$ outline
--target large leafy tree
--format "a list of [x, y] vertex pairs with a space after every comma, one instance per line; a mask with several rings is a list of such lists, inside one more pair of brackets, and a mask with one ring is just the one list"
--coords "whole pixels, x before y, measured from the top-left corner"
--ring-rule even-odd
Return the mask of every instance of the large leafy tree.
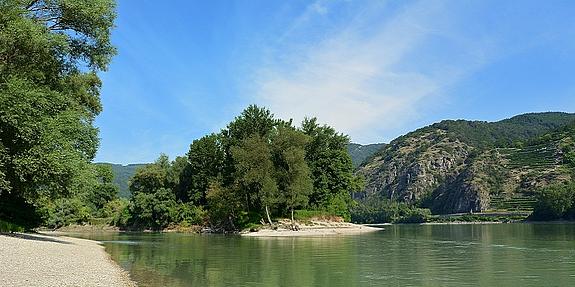
[[210, 134], [194, 141], [190, 146], [188, 154], [189, 167], [184, 170], [183, 177], [189, 180], [189, 187], [185, 192], [181, 192], [179, 197], [185, 201], [190, 200], [197, 204], [206, 205], [206, 194], [211, 182], [220, 176], [223, 170], [225, 156], [222, 144], [222, 137], [218, 134]]
[[115, 51], [110, 42], [110, 34], [115, 17], [115, 4], [113, 0], [2, 0], [0, 4], [0, 196], [4, 205], [14, 201], [6, 198], [18, 198], [29, 202], [41, 196], [60, 194], [69, 190], [84, 164], [92, 160], [98, 147], [97, 129], [93, 125], [93, 121], [102, 109], [99, 98], [100, 82], [96, 72], [106, 70]]
[[238, 195], [245, 200], [245, 205], [248, 211], [252, 208], [264, 207], [266, 216], [269, 223], [272, 224], [269, 208], [277, 202], [278, 194], [278, 188], [274, 176], [274, 168], [269, 141], [257, 134], [253, 135], [243, 140], [241, 145], [232, 147], [232, 155], [235, 163], [236, 171], [235, 177], [238, 186], [240, 187]]
[[162, 229], [172, 222], [173, 213], [176, 207], [176, 197], [173, 191], [174, 185], [170, 175], [173, 174], [172, 168], [173, 166], [166, 155], [161, 155], [155, 162], [138, 169], [131, 180], [129, 185], [132, 196], [130, 200], [129, 210], [131, 215], [131, 224], [135, 227], [157, 229]]
[[302, 124], [302, 131], [311, 138], [305, 148], [306, 150], [305, 157], [311, 171], [313, 180], [313, 192], [310, 197], [310, 203], [314, 205], [324, 206], [335, 199], [342, 196], [347, 197], [355, 188], [354, 184], [356, 181], [353, 175], [353, 167], [350, 156], [346, 149], [349, 139], [346, 135], [340, 134], [331, 127], [318, 125], [316, 117], [309, 119], [305, 119]]
[[271, 144], [274, 151], [275, 166], [277, 181], [280, 187], [282, 201], [286, 208], [290, 211], [292, 222], [294, 221], [294, 209], [304, 207], [308, 204], [309, 196], [313, 189], [313, 184], [310, 171], [305, 159], [305, 148], [310, 139], [309, 137], [287, 124], [278, 127], [276, 134], [272, 138]]

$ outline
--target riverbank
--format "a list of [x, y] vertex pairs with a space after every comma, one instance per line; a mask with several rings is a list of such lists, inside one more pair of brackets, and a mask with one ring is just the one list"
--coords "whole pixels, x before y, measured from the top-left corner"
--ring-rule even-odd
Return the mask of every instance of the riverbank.
[[304, 223], [297, 223], [297, 230], [293, 230], [288, 227], [290, 223], [286, 222], [280, 222], [276, 229], [266, 228], [262, 228], [253, 232], [245, 232], [241, 233], [242, 236], [251, 237], [305, 237], [322, 236], [345, 235], [359, 234], [364, 233], [381, 231], [385, 229], [381, 228], [373, 227], [345, 222], [311, 221]]
[[137, 286], [134, 282], [130, 280], [128, 273], [113, 261], [98, 242], [88, 240], [48, 234], [27, 234], [17, 233], [13, 234], [0, 234], [0, 276], [0, 286], [125, 286]]

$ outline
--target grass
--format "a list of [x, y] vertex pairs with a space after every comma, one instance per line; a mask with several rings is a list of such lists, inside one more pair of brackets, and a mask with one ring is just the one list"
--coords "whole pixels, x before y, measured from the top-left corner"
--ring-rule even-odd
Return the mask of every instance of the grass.
[[15, 224], [1, 220], [0, 221], [0, 232], [22, 232], [26, 231], [25, 228]]
[[318, 219], [330, 221], [338, 221], [342, 219], [340, 217], [328, 212], [319, 210], [295, 210], [294, 213], [294, 219], [298, 221], [308, 221], [312, 219]]

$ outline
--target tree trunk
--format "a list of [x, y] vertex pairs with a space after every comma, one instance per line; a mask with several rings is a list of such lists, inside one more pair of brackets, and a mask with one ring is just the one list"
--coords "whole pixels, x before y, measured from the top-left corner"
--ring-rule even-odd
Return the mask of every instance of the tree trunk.
[[273, 226], [272, 220], [271, 220], [268, 207], [266, 204], [265, 208], [268, 221], [271, 227], [272, 226]]
[[298, 231], [299, 229], [295, 223], [294, 216], [294, 210], [292, 207], [291, 212], [291, 220], [292, 224], [291, 222], [292, 228], [290, 228], [294, 231]]

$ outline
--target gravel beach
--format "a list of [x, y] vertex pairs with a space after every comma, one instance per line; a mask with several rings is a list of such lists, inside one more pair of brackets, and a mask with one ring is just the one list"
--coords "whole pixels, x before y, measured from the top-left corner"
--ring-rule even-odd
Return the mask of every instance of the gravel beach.
[[283, 228], [278, 228], [277, 230], [267, 229], [262, 229], [256, 232], [250, 232], [242, 233], [241, 236], [254, 237], [307, 237], [322, 236], [345, 235], [361, 234], [362, 233], [383, 231], [383, 228], [378, 228], [343, 222], [335, 222], [313, 221], [308, 225], [298, 224], [299, 230], [295, 231]]
[[137, 286], [129, 278], [128, 274], [112, 260], [101, 245], [94, 241], [67, 237], [42, 234], [0, 234], [0, 286], [98, 286]]

